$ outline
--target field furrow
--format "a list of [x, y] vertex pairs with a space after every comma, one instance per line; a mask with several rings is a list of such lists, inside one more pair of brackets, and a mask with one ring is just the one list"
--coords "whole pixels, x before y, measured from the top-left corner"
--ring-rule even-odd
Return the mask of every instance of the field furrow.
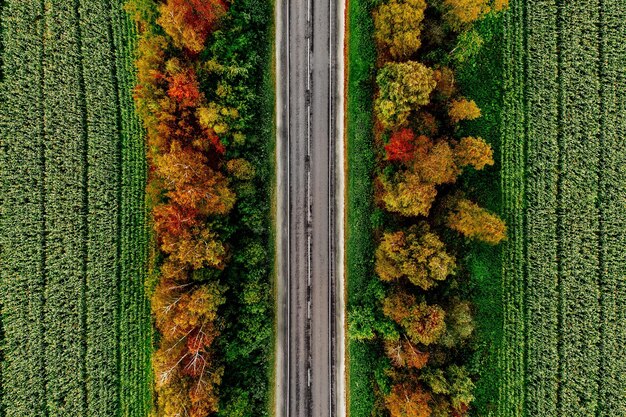
[[601, 321], [599, 405], [598, 417], [626, 416], [626, 332], [624, 324], [626, 317], [626, 251], [626, 217], [624, 213], [624, 202], [626, 198], [626, 144], [624, 137], [626, 130], [626, 74], [624, 70], [626, 66], [626, 24], [626, 4], [620, 0], [602, 0], [600, 4], [600, 74], [601, 78], [600, 161], [600, 183], [599, 188], [600, 200], [600, 257]]
[[4, 337], [2, 350], [4, 360], [2, 364], [2, 415], [9, 417], [45, 416], [45, 379], [44, 364], [45, 352], [43, 320], [45, 278], [43, 271], [45, 264], [44, 207], [43, 203], [44, 193], [43, 129], [42, 86], [42, 36], [44, 28], [43, 12], [40, 1], [4, 1], [2, 13], [3, 77], [0, 98], [0, 203], [2, 214], [0, 218], [0, 295]]
[[119, 149], [117, 86], [110, 15], [110, 4], [108, 0], [80, 0], [78, 10], [80, 23], [82, 66], [85, 92], [87, 140], [87, 218], [88, 224], [86, 282], [86, 367], [88, 371], [86, 382], [87, 400], [87, 414], [94, 417], [115, 415], [118, 409], [117, 328], [118, 280], [118, 259], [119, 227], [118, 223]]
[[600, 115], [599, 38], [598, 28], [599, 18], [599, 3], [594, 0], [561, 3], [560, 23], [561, 30], [560, 43], [560, 108], [561, 136], [559, 226], [558, 230], [560, 271], [561, 338], [560, 345], [561, 372], [557, 416], [593, 416], [597, 411], [598, 402], [600, 325], [599, 292], [599, 216], [598, 207]]
[[146, 168], [143, 132], [136, 117], [132, 93], [132, 89], [135, 84], [135, 71], [132, 57], [135, 49], [135, 29], [123, 8], [124, 0], [112, 0], [111, 15], [113, 30], [113, 40], [116, 53], [116, 69], [118, 84], [118, 98], [121, 121], [120, 140], [121, 161], [120, 184], [120, 244], [119, 323], [120, 409], [121, 415], [138, 416], [147, 415], [150, 405], [150, 388], [149, 379], [151, 339], [150, 311], [143, 289], [147, 256], [146, 210], [144, 200], [144, 190], [146, 182]]
[[558, 296], [559, 286], [557, 246], [557, 195], [559, 150], [558, 139], [559, 125], [558, 102], [558, 87], [557, 4], [555, 0], [527, 0], [526, 58], [527, 62], [526, 106], [527, 110], [526, 120], [527, 132], [526, 140], [527, 156], [525, 161], [526, 173], [526, 258], [514, 267], [521, 270], [526, 269], [527, 290], [525, 327], [527, 332], [526, 398], [527, 415], [556, 416], [559, 359], [558, 352], [559, 331], [558, 324]]
[[78, 16], [74, 1], [56, 0], [47, 3], [45, 12], [46, 30], [44, 38], [44, 102], [45, 136], [51, 139], [43, 142], [46, 164], [45, 180], [46, 236], [45, 338], [46, 348], [46, 384], [48, 416], [81, 416], [86, 414], [85, 363], [86, 346], [85, 341], [85, 275], [87, 263], [87, 202], [86, 185], [87, 135], [85, 123], [84, 88], [80, 55], [80, 36]]

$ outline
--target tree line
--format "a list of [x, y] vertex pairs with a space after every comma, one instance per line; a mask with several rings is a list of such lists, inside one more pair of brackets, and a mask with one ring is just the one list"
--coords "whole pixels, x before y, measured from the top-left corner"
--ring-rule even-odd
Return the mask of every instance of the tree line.
[[456, 183], [465, 170], [481, 170], [494, 163], [493, 150], [483, 138], [460, 135], [460, 126], [466, 121], [481, 117], [481, 111], [472, 99], [463, 96], [455, 81], [454, 67], [479, 50], [482, 40], [472, 29], [473, 23], [490, 13], [498, 13], [507, 7], [507, 0], [390, 0], [379, 4], [373, 9], [374, 37], [377, 47], [376, 90], [373, 104], [375, 169], [372, 193], [377, 208], [373, 215], [377, 245], [374, 256], [374, 270], [379, 280], [367, 289], [375, 303], [354, 307], [349, 315], [350, 334], [353, 339], [378, 342], [381, 356], [374, 373], [377, 401], [371, 415], [459, 417], [467, 415], [473, 398], [473, 377], [465, 366], [474, 329], [472, 306], [469, 300], [469, 275], [460, 261], [473, 241], [494, 245], [506, 238], [506, 226], [500, 218], [469, 199]]
[[[271, 141], [263, 127], [267, 115], [253, 107], [265, 87], [259, 79], [266, 58], [263, 47], [254, 49], [251, 37], [268, 29], [267, 22], [259, 22], [270, 8], [243, 0], [237, 4], [216, 0], [131, 0], [127, 7], [140, 32], [136, 62], [138, 81], [134, 93], [137, 110], [146, 131], [149, 177], [146, 191], [156, 249], [153, 258], [151, 275], [146, 284], [151, 295], [151, 308], [157, 333], [152, 360], [154, 379], [154, 413], [158, 416], [191, 416], [264, 414], [253, 408], [266, 403], [268, 351], [271, 347], [272, 322], [269, 248], [269, 172], [266, 148]], [[240, 365], [257, 374], [246, 380]], [[228, 385], [220, 389], [225, 378]]]

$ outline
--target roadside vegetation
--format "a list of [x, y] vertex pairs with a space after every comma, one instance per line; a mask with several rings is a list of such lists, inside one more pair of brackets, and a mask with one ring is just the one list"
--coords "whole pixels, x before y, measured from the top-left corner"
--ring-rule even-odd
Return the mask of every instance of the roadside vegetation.
[[0, 104], [0, 194], [3, 206], [0, 227], [0, 296], [2, 304], [2, 416], [79, 416], [146, 415], [150, 407], [149, 362], [151, 331], [149, 309], [144, 293], [147, 238], [143, 198], [146, 170], [142, 130], [136, 118], [131, 93], [135, 78], [132, 63], [135, 32], [119, 1], [69, 1], [39, 2], [12, 0], [2, 2], [2, 78]]
[[140, 38], [137, 53], [138, 83], [135, 94], [138, 111], [146, 129], [149, 167], [148, 197], [155, 239], [155, 246], [150, 278], [147, 282], [158, 339], [152, 359], [155, 393], [154, 411], [157, 416], [187, 415], [197, 417], [212, 415], [268, 415], [270, 367], [273, 352], [272, 244], [270, 229], [273, 133], [273, 84], [270, 76], [272, 3], [241, 0], [231, 4], [220, 1], [132, 0], [127, 7], [139, 26]]
[[[375, 311], [377, 305], [371, 291], [375, 289], [376, 279], [373, 274], [373, 260], [371, 255], [375, 250], [373, 235], [375, 220], [372, 215], [374, 208], [372, 196], [372, 174], [374, 166], [372, 108], [373, 88], [373, 71], [376, 58], [375, 46], [371, 38], [373, 27], [371, 12], [373, 5], [370, 1], [348, 1], [347, 26], [347, 106], [346, 113], [347, 171], [346, 186], [347, 190], [346, 235], [346, 253], [347, 307], [349, 319], [360, 311]], [[374, 341], [354, 340], [348, 331], [347, 350], [347, 369], [349, 373], [349, 381], [347, 389], [349, 413], [353, 416], [370, 416], [375, 403], [375, 395], [372, 389], [372, 382], [380, 354], [378, 345]]]
[[496, 245], [506, 238], [506, 227], [497, 215], [471, 201], [466, 182], [457, 181], [465, 171], [472, 176], [494, 163], [492, 147], [479, 136], [466, 134], [466, 125], [482, 116], [481, 108], [456, 82], [456, 70], [476, 56], [485, 40], [476, 28], [484, 18], [492, 19], [507, 7], [506, 2], [422, 1], [392, 1], [368, 5], [349, 3], [348, 156], [348, 262], [350, 377], [350, 412], [352, 416], [390, 415], [395, 416], [461, 416], [470, 413], [476, 376], [467, 363], [475, 349], [471, 278], [465, 259], [473, 248]]

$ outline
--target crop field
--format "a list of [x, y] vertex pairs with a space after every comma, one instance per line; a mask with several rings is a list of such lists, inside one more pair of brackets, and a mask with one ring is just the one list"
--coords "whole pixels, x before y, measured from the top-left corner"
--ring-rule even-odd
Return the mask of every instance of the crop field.
[[620, 0], [561, 2], [550, 0], [512, 0], [504, 25], [504, 102], [501, 138], [503, 210], [509, 227], [509, 238], [502, 251], [503, 338], [498, 355], [500, 381], [495, 408], [488, 414], [496, 416], [626, 416], [626, 352], [623, 348], [626, 337], [623, 321], [626, 316], [625, 244], [626, 150], [624, 113], [626, 109], [626, 48], [623, 43], [626, 33], [626, 5]]
[[143, 196], [146, 174], [143, 136], [132, 103], [134, 31], [119, 0], [55, 0], [51, 1], [7, 0], [2, 5], [2, 34], [3, 64], [1, 98], [0, 196], [3, 211], [0, 223], [0, 279], [3, 339], [2, 388], [2, 416], [145, 416], [149, 407], [149, 356], [151, 344], [149, 309], [143, 291], [147, 241]]

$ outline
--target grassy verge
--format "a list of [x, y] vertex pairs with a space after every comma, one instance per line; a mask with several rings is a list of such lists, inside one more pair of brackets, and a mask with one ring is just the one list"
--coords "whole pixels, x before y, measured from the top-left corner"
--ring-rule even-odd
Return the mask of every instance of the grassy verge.
[[[464, 135], [480, 136], [493, 147], [495, 165], [480, 172], [467, 172], [463, 177], [463, 186], [470, 195], [483, 206], [497, 213], [502, 213], [502, 197], [496, 184], [500, 183], [500, 172], [502, 165], [502, 151], [500, 137], [503, 103], [503, 69], [501, 39], [503, 34], [503, 16], [489, 16], [475, 25], [475, 29], [484, 41], [479, 53], [460, 65], [457, 70], [457, 79], [461, 90], [481, 108], [482, 117], [464, 124]], [[475, 307], [476, 337], [476, 349], [470, 362], [473, 374], [478, 376], [474, 393], [476, 398], [472, 405], [476, 415], [486, 416], [495, 414], [499, 381], [498, 366], [498, 355], [502, 334], [503, 308], [501, 298], [501, 258], [503, 247], [474, 244], [465, 260], [472, 281], [471, 285], [472, 299]]]
[[[347, 184], [346, 271], [346, 281], [348, 292], [347, 301], [348, 317], [357, 310], [373, 311], [373, 298], [368, 296], [367, 288], [378, 283], [373, 271], [373, 255], [374, 249], [372, 217], [373, 213], [372, 190], [372, 174], [374, 166], [372, 114], [374, 65], [376, 58], [375, 46], [372, 39], [373, 25], [371, 14], [372, 3], [368, 1], [349, 1], [347, 25], [348, 25], [347, 98]], [[357, 341], [350, 338], [350, 329], [348, 329], [348, 386], [349, 396], [348, 411], [351, 417], [363, 417], [372, 415], [375, 402], [375, 395], [373, 391], [374, 365], [381, 356], [374, 344]]]

